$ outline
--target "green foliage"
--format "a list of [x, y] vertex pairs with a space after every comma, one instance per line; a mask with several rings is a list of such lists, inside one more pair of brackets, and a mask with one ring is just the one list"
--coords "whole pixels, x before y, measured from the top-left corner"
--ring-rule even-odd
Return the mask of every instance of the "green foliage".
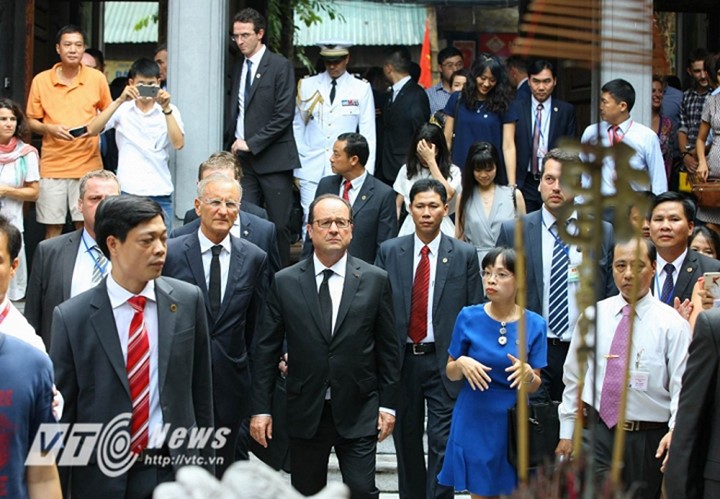
[[133, 28], [134, 31], [140, 31], [145, 28], [149, 26], [151, 22], [156, 25], [159, 21], [159, 17], [158, 12], [154, 14], [149, 16], [146, 16], [138, 21]]

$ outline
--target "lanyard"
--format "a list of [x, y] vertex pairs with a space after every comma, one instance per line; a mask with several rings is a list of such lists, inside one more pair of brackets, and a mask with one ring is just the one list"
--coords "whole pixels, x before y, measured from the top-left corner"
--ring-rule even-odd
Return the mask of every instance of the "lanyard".
[[2, 324], [6, 318], [9, 313], [10, 309], [10, 304], [9, 300], [6, 304], [6, 305], [0, 314], [0, 324]]
[[106, 271], [109, 260], [106, 259], [105, 265], [101, 265], [95, 256], [92, 250], [94, 248], [89, 247], [83, 233], [82, 240], [84, 245], [86, 249], [86, 251], [91, 257], [94, 263], [94, 267], [98, 269], [102, 276], [104, 276]]
[[552, 231], [550, 229], [546, 224], [543, 217], [541, 215], [541, 220], [543, 225], [547, 230], [548, 232], [560, 246], [561, 248], [565, 253], [568, 257], [568, 259], [570, 258], [569, 251], [569, 246], [567, 245]]
[[[622, 131], [619, 126], [618, 126], [617, 130], [622, 134], [618, 136], [621, 143], [628, 132], [629, 132], [634, 122], [632, 119], [625, 132], [622, 132]], [[613, 142], [613, 135], [612, 131], [614, 126], [610, 125], [612, 126], [608, 129], [608, 134], [609, 142], [612, 146]]]

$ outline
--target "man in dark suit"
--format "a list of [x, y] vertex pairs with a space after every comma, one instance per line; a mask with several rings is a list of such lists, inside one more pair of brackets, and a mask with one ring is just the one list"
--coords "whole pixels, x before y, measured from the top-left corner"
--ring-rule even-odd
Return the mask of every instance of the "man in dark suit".
[[310, 208], [307, 228], [314, 245], [313, 256], [277, 273], [268, 294], [266, 315], [256, 343], [253, 360], [253, 413], [250, 424], [251, 436], [264, 447], [272, 436], [271, 404], [278, 359], [286, 339], [289, 361], [287, 384], [287, 420], [292, 468], [292, 485], [303, 495], [314, 495], [326, 485], [329, 453], [333, 446], [338, 457], [343, 480], [349, 487], [354, 498], [377, 498], [379, 493], [375, 483], [375, 456], [377, 444], [391, 433], [394, 425], [399, 373], [399, 351], [397, 337], [394, 331], [391, 290], [387, 273], [348, 254], [347, 249], [352, 238], [352, 212], [349, 203], [336, 195], [328, 194], [314, 200]]
[[540, 209], [542, 203], [538, 189], [540, 178], [542, 174], [541, 168], [543, 155], [551, 149], [557, 147], [558, 139], [562, 137], [576, 137], [577, 131], [575, 109], [571, 104], [555, 99], [552, 95], [557, 82], [552, 63], [546, 60], [535, 60], [528, 67], [529, 94], [525, 97], [518, 98], [513, 102], [518, 118], [515, 130], [515, 141], [517, 153], [517, 165], [516, 182], [524, 197], [528, 213]]
[[[246, 240], [256, 245], [268, 255], [268, 269], [270, 277], [281, 268], [275, 225], [271, 222], [248, 211], [243, 211], [248, 203], [244, 202], [241, 189], [240, 196], [241, 201], [239, 214], [234, 219], [230, 232], [234, 237]], [[225, 152], [219, 152], [211, 155], [209, 159], [201, 164], [199, 170], [199, 183], [213, 173], [220, 173], [231, 179], [238, 181], [242, 174], [238, 161], [232, 154]], [[198, 214], [193, 208], [193, 218], [183, 226], [173, 230], [169, 237], [174, 238], [197, 232], [201, 225]], [[256, 210], [262, 208], [255, 206]], [[184, 218], [188, 219], [187, 213]]]
[[531, 93], [531, 89], [528, 80], [528, 60], [520, 55], [512, 55], [507, 58], [505, 63], [507, 70], [508, 79], [513, 86], [515, 93], [515, 100], [528, 99]]
[[[463, 307], [479, 303], [482, 297], [477, 254], [473, 246], [442, 234], [439, 227], [448, 210], [447, 194], [443, 185], [435, 179], [422, 179], [415, 183], [410, 192], [410, 213], [415, 223], [415, 234], [389, 240], [382, 244], [375, 265], [387, 271], [391, 281], [395, 314], [395, 328], [402, 353], [401, 358], [400, 396], [397, 413], [398, 423], [393, 434], [398, 460], [399, 484], [400, 496], [404, 498], [453, 498], [454, 489], [437, 484], [437, 476], [442, 467], [450, 426], [453, 408], [462, 383], [449, 381], [445, 373], [449, 347], [456, 318]], [[423, 447], [426, 402], [427, 403], [428, 465], [426, 470]], [[426, 304], [420, 316], [412, 313], [418, 301]], [[425, 258], [429, 270], [427, 274], [421, 271]], [[426, 258], [422, 256], [424, 248], [430, 248]]]
[[[315, 194], [316, 198], [326, 194], [338, 194], [351, 204], [353, 215], [353, 237], [348, 249], [350, 254], [369, 263], [374, 263], [378, 248], [382, 242], [396, 236], [397, 232], [397, 216], [395, 200], [396, 195], [392, 188], [383, 183], [365, 170], [365, 163], [369, 155], [369, 147], [365, 137], [356, 133], [346, 133], [340, 135], [334, 144], [330, 162], [335, 175], [324, 177], [319, 183]], [[313, 251], [313, 244], [309, 234], [305, 240], [302, 252], [303, 259], [309, 257]]]
[[[575, 297], [579, 282], [577, 278], [579, 266], [585, 256], [575, 245], [566, 245], [558, 235], [557, 221], [565, 205], [573, 203], [573, 198], [563, 191], [561, 182], [562, 162], [575, 159], [571, 154], [555, 148], [545, 155], [539, 189], [543, 204], [541, 209], [522, 217], [523, 237], [525, 248], [534, 248], [532, 252], [527, 252], [527, 308], [545, 317], [548, 322], [547, 342], [547, 366], [540, 374], [552, 400], [561, 401], [563, 389], [563, 368], [571, 339], [573, 329], [579, 313]], [[611, 271], [613, 240], [612, 226], [603, 221], [603, 240], [601, 253], [597, 259], [596, 295], [601, 299], [617, 294]], [[502, 224], [497, 246], [515, 247], [515, 222], [511, 220]], [[571, 231], [577, 215], [573, 212], [569, 218], [562, 220]], [[558, 299], [550, 300], [551, 289]]]
[[98, 284], [104, 275], [110, 271], [110, 265], [100, 251], [95, 240], [95, 212], [99, 203], [108, 196], [116, 196], [120, 194], [120, 186], [116, 176], [112, 172], [105, 170], [95, 170], [86, 174], [80, 181], [78, 206], [83, 218], [84, 228], [61, 236], [43, 241], [36, 248], [27, 289], [24, 313], [28, 321], [42, 338], [48, 352], [51, 344], [51, 327], [53, 311], [56, 306], [70, 298], [83, 292]]
[[264, 302], [268, 279], [266, 254], [255, 245], [231, 235], [230, 230], [238, 214], [240, 202], [240, 184], [218, 172], [200, 181], [195, 206], [200, 215], [200, 229], [168, 242], [168, 252], [163, 274], [197, 285], [202, 290], [209, 327], [213, 375], [213, 396], [216, 428], [224, 427], [232, 429], [227, 444], [216, 452], [224, 458], [216, 467], [216, 477], [221, 478], [226, 468], [233, 464], [237, 438], [243, 419], [250, 416], [250, 371], [249, 354], [253, 337], [259, 325], [259, 315]]
[[269, 51], [262, 42], [266, 24], [264, 17], [254, 9], [246, 8], [236, 14], [233, 20], [233, 37], [243, 57], [237, 61], [233, 70], [229, 114], [226, 124], [226, 142], [231, 152], [239, 156], [244, 168], [242, 183], [247, 201], [266, 207], [270, 220], [276, 225], [278, 233], [278, 245], [282, 267], [289, 263], [290, 234], [289, 222], [294, 198], [292, 193], [293, 168], [301, 167], [292, 128], [295, 106], [294, 94], [295, 86], [293, 66], [288, 60]]
[[386, 52], [383, 64], [383, 72], [392, 85], [382, 112], [382, 148], [381, 169], [376, 168], [377, 177], [389, 185], [393, 184], [400, 168], [405, 162], [414, 133], [420, 126], [428, 121], [430, 117], [430, 110], [428, 97], [423, 88], [411, 79], [409, 72], [411, 64], [410, 55], [406, 47], [392, 47]]
[[[87, 465], [64, 468], [61, 472], [67, 495], [77, 499], [101, 497], [105, 499], [149, 498], [158, 483], [173, 480], [175, 468], [194, 461], [212, 471], [213, 447], [217, 435], [206, 444], [193, 445], [192, 435], [213, 427], [213, 413], [208, 330], [202, 293], [197, 287], [171, 278], [160, 277], [166, 254], [166, 231], [162, 208], [151, 199], [127, 195], [107, 198], [98, 206], [95, 227], [99, 246], [113, 264], [110, 274], [96, 287], [59, 305], [54, 311], [51, 352], [57, 386], [66, 401], [61, 423], [99, 423], [106, 429], [112, 420], [118, 431], [127, 431], [124, 437], [112, 440], [112, 455], [117, 461], [108, 462], [107, 448]], [[105, 475], [110, 463], [119, 474], [113, 477]], [[162, 457], [175, 460], [174, 467], [160, 463]]]
[[657, 249], [657, 273], [652, 288], [654, 295], [666, 304], [677, 307], [680, 303], [690, 299], [694, 285], [704, 272], [720, 272], [720, 262], [688, 248], [689, 239], [693, 232], [696, 209], [694, 203], [682, 194], [669, 191], [655, 197], [650, 214], [650, 236]]
[[683, 377], [672, 441], [665, 470], [666, 498], [713, 499], [720, 497], [720, 423], [720, 398], [717, 381], [720, 376], [720, 310], [714, 308], [700, 314], [695, 325], [693, 338], [690, 345], [686, 368]]

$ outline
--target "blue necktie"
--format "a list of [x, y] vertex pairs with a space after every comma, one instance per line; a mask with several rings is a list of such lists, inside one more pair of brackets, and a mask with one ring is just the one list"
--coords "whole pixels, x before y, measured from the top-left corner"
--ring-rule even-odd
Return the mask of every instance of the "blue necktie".
[[246, 108], [248, 103], [251, 88], [252, 84], [252, 61], [249, 59], [246, 60], [247, 68], [245, 83], [244, 98], [244, 104]]
[[559, 338], [566, 332], [569, 326], [568, 307], [568, 281], [569, 261], [568, 247], [564, 245], [556, 233], [551, 266], [548, 317], [548, 325], [550, 330]]
[[668, 262], [664, 267], [663, 271], [666, 273], [666, 276], [661, 293], [661, 301], [667, 304], [672, 304], [670, 302], [674, 288], [673, 275], [675, 269], [673, 265]]

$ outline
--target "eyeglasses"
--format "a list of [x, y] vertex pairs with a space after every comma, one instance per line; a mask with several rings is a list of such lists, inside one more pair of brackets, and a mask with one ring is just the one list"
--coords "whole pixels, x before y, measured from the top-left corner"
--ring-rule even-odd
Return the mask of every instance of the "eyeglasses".
[[351, 226], [351, 222], [349, 219], [323, 219], [321, 220], [317, 220], [313, 222], [322, 229], [330, 229], [333, 223], [335, 224], [338, 229], [345, 229]]
[[465, 64], [461, 61], [456, 63], [450, 62], [446, 62], [441, 65], [442, 67], [447, 68], [452, 68], [456, 70], [463, 69]]
[[235, 42], [239, 39], [246, 40], [251, 37], [254, 33], [250, 32], [247, 33], [235, 34], [230, 35], [231, 40]]
[[219, 199], [205, 199], [201, 201], [215, 210], [219, 209], [224, 205], [228, 211], [235, 212], [239, 211], [240, 206], [240, 202], [231, 201], [233, 200], [226, 201]]
[[492, 277], [494, 277], [499, 280], [503, 281], [508, 279], [514, 276], [514, 274], [507, 272], [494, 272], [482, 271], [481, 274], [482, 278], [485, 279]]

